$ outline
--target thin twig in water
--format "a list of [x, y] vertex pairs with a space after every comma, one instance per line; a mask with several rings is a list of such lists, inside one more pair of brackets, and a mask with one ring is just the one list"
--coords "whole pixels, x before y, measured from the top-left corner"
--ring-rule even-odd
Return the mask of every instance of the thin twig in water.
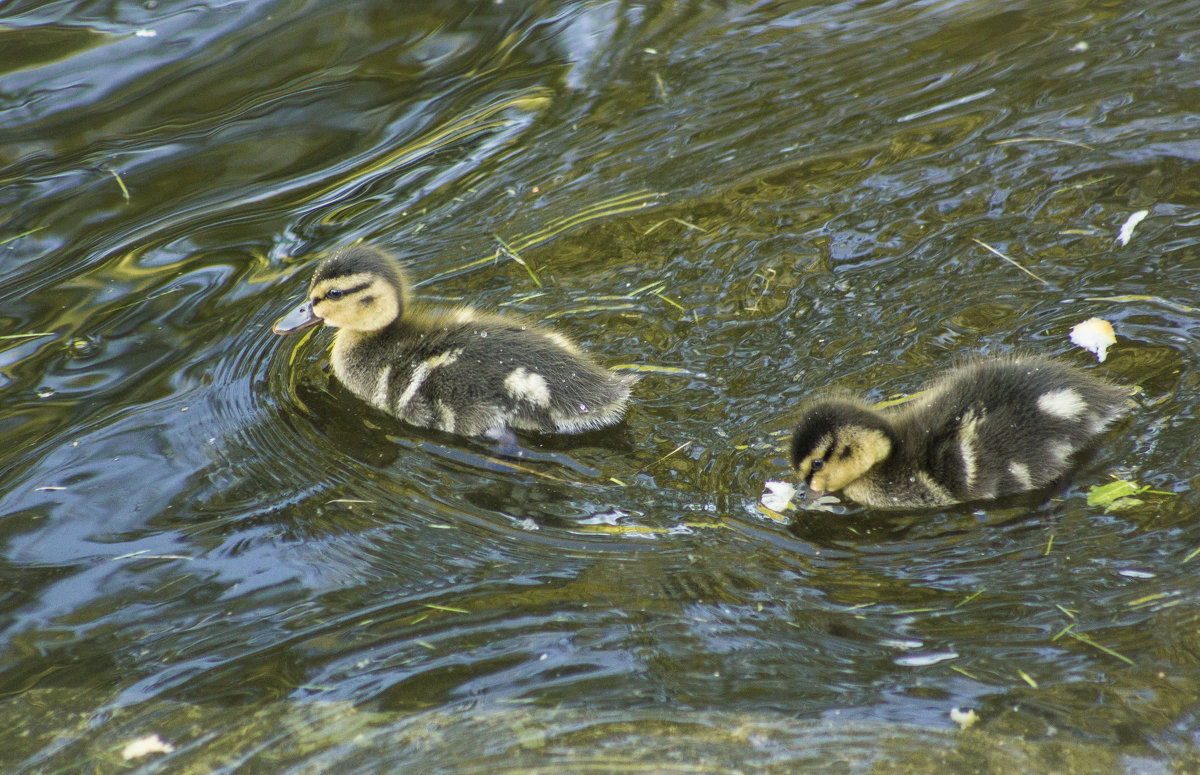
[[128, 204], [131, 200], [130, 194], [120, 175], [115, 169], [106, 167], [105, 169], [115, 178], [125, 200]]
[[986, 243], [975, 238], [971, 238], [972, 240], [997, 256], [1008, 262], [1019, 269], [1045, 285], [1049, 286], [1050, 283], [1024, 267], [1014, 260]]
[[692, 441], [687, 441], [677, 447], [669, 453], [658, 459], [654, 464], [656, 465], [666, 459], [686, 448], [692, 444]]
[[987, 589], [985, 588], [981, 588], [965, 598], [955, 605], [955, 608], [958, 608], [966, 604], [980, 595]]
[[665, 280], [658, 280], [642, 286], [631, 291], [626, 295], [629, 297], [635, 297], [641, 293], [653, 289], [662, 290], [665, 286], [667, 281]]
[[705, 229], [694, 224], [675, 217], [671, 217], [662, 220], [654, 224], [643, 233], [643, 236], [650, 234], [666, 223], [674, 222], [682, 225], [689, 229], [696, 230], [705, 233]]
[[[589, 206], [573, 214], [552, 220], [547, 226], [531, 234], [517, 237], [510, 240], [514, 249], [523, 251], [545, 242], [563, 233], [589, 222], [639, 210], [654, 204], [663, 194], [642, 190], [633, 193], [613, 197]], [[431, 284], [464, 271], [491, 263], [498, 259], [502, 251], [498, 250], [492, 254], [449, 269], [416, 283], [417, 287]]]
[[1028, 142], [1045, 142], [1065, 144], [1090, 150], [1097, 150], [1089, 145], [1079, 142], [1049, 137], [1022, 137], [1020, 138], [1013, 138], [995, 141], [991, 144], [996, 145], [1001, 145]]
[[1072, 638], [1120, 660], [1131, 666], [1135, 665], [1134, 661], [1112, 649], [1098, 643], [1086, 636], [1073, 632], [1068, 632], [1067, 636]]
[[758, 296], [752, 304], [746, 304], [745, 311], [757, 312], [761, 301], [769, 291], [770, 285], [776, 274], [776, 269], [768, 267], [764, 272], [755, 272], [754, 277], [763, 276], [764, 283], [763, 287]]
[[39, 226], [16, 235], [0, 240], [0, 245], [3, 245], [13, 241], [17, 240], [41, 230], [45, 228], [44, 226]]
[[636, 476], [640, 475], [650, 468], [657, 465], [672, 456], [691, 445], [693, 441], [687, 441], [677, 447], [668, 453], [652, 463], [640, 469], [635, 475]]
[[596, 312], [603, 312], [626, 311], [634, 309], [633, 304], [618, 304], [616, 305], [595, 305], [559, 310], [542, 315], [542, 320], [550, 320], [573, 314], [580, 314]]
[[504, 253], [525, 268], [537, 287], [542, 287], [542, 284], [532, 269], [524, 259], [498, 235], [493, 235], [502, 247]]
[[663, 366], [644, 364], [618, 364], [608, 367], [612, 370], [628, 370], [642, 372], [662, 373], [673, 374], [692, 374], [693, 372], [684, 368]]
[[680, 310], [682, 312], [686, 312], [686, 310], [683, 306], [669, 298], [661, 293], [656, 291], [653, 295], [657, 296], [657, 297]]
[[563, 483], [570, 483], [569, 480], [563, 479], [541, 471], [514, 463], [508, 460], [505, 460], [494, 457], [486, 457], [485, 459], [490, 462], [511, 470], [540, 477], [552, 481]]
[[1084, 301], [1121, 302], [1135, 302], [1142, 301], [1163, 306], [1178, 311], [1186, 313], [1192, 313], [1200, 311], [1200, 309], [1151, 295], [1122, 295], [1124, 296], [1101, 297], [1086, 297]]

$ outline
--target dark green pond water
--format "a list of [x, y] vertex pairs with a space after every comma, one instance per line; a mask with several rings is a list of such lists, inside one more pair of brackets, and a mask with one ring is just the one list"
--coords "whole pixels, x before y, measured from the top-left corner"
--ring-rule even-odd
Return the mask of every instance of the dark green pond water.
[[[1200, 465], [1200, 291], [1200, 19], [1195, 2], [890, 2], [205, 0], [9, 2], [0, 5], [0, 650], [0, 771], [217, 773], [772, 772], [1193, 772], [1200, 768]], [[765, 481], [788, 478], [782, 448], [799, 400], [815, 391], [844, 387], [882, 399], [909, 392], [964, 354], [1022, 350], [1053, 354], [1140, 390], [1136, 408], [1057, 502], [890, 516], [848, 507], [774, 515], [758, 507]], [[522, 440], [598, 469], [593, 478], [553, 464], [498, 465], [483, 444], [410, 428], [363, 407], [328, 374], [329, 331], [276, 338], [269, 324], [299, 301], [316, 256], [363, 238], [404, 256], [425, 300], [521, 313], [573, 335], [605, 364], [643, 367], [626, 423], [588, 436]], [[1071, 326], [1095, 314], [1113, 322], [1119, 339], [1104, 364], [1067, 341]], [[1115, 477], [1153, 488], [1133, 503], [1089, 505], [1088, 490]], [[152, 735], [172, 750], [123, 760], [125, 744]], [[1124, 245], [1118, 229], [1140, 210], [1148, 212]], [[979, 722], [961, 731], [951, 709], [973, 709]]]

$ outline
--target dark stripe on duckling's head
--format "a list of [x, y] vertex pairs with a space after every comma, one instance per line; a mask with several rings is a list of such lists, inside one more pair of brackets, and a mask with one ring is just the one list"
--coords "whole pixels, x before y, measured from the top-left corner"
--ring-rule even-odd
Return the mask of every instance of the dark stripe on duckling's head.
[[[309, 288], [309, 298], [316, 314], [323, 318], [326, 325], [362, 330], [378, 330], [404, 315], [409, 305], [409, 292], [407, 279], [398, 261], [380, 249], [369, 245], [354, 245], [337, 251], [321, 261], [315, 270]], [[354, 308], [348, 306], [352, 301]]]
[[827, 400], [808, 405], [792, 437], [791, 458], [794, 471], [813, 492], [831, 492], [841, 489], [861, 477], [874, 466], [888, 457], [896, 443], [896, 434], [888, 421], [862, 404], [841, 400]]
[[[793, 468], [821, 445], [829, 443], [828, 439], [835, 436], [838, 429], [853, 426], [877, 430], [890, 437], [895, 433], [885, 420], [865, 407], [854, 402], [841, 400], [828, 400], [810, 404], [806, 409], [792, 436], [791, 451]], [[832, 450], [830, 454], [846, 456], [850, 454], [847, 450]]]
[[324, 281], [355, 275], [368, 274], [379, 276], [398, 288], [405, 288], [407, 283], [399, 262], [394, 258], [376, 247], [367, 245], [355, 245], [337, 251], [321, 261], [314, 273], [310, 286], [311, 288]]
[[367, 289], [372, 286], [370, 282], [361, 282], [349, 287], [329, 287], [324, 293], [321, 299], [314, 299], [313, 301], [329, 300], [336, 301]]
[[406, 313], [408, 298], [408, 290], [404, 275], [398, 262], [387, 254], [372, 246], [353, 246], [335, 252], [320, 262], [314, 272], [308, 293], [313, 313], [328, 326], [359, 331], [378, 331], [392, 324]]

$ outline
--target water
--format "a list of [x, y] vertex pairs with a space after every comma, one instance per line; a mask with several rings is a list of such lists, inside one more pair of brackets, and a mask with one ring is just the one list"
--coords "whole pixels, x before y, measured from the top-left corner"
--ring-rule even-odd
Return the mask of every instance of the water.
[[[555, 772], [897, 771], [1166, 772], [1197, 767], [1196, 455], [1200, 184], [1194, 107], [1200, 23], [1190, 2], [1096, 3], [513, 2], [8, 3], [0, 16], [0, 441], [8, 451], [0, 478], [0, 714], [6, 772]], [[1141, 389], [1138, 406], [1059, 502], [890, 517], [842, 507], [775, 518], [756, 507], [765, 480], [787, 478], [782, 446], [797, 402], [818, 389], [847, 388], [881, 399], [912, 390], [964, 353], [1052, 353]], [[269, 324], [300, 299], [315, 255], [362, 238], [404, 255], [423, 299], [523, 314], [571, 334], [607, 364], [648, 365], [624, 425], [578, 438], [524, 439], [601, 471], [594, 479], [548, 463], [514, 471], [488, 461], [486, 445], [403, 426], [353, 400], [327, 373], [328, 332], [275, 338]], [[1067, 342], [1070, 326], [1095, 314], [1113, 321], [1119, 340], [1103, 365]], [[1086, 491], [1116, 475], [1154, 488], [1129, 510], [1087, 505]], [[176, 750], [122, 762], [125, 743], [154, 733]], [[1148, 209], [1127, 246], [1115, 241], [1122, 222]], [[949, 712], [972, 707], [980, 722], [962, 733]]]

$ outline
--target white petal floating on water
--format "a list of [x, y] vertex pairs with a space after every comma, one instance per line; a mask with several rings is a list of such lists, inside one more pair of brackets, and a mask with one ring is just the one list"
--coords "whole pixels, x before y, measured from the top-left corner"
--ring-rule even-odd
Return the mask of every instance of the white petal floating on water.
[[978, 716], [973, 709], [968, 709], [964, 710], [954, 706], [950, 711], [949, 715], [951, 720], [955, 723], [959, 725], [960, 729], [964, 730], [974, 725], [979, 720]]
[[1131, 214], [1122, 225], [1119, 231], [1118, 240], [1123, 246], [1128, 244], [1132, 237], [1135, 227], [1145, 218], [1149, 215], [1149, 210], [1140, 210]]
[[122, 751], [122, 756], [125, 761], [139, 758], [154, 753], [170, 753], [175, 750], [173, 745], [164, 741], [155, 733], [132, 741], [125, 745]]
[[1070, 336], [1071, 342], [1080, 347], [1094, 353], [1101, 362], [1105, 360], [1107, 348], [1116, 343], [1115, 335], [1112, 325], [1104, 319], [1093, 317], [1078, 324], [1071, 329]]
[[792, 498], [795, 494], [796, 488], [788, 482], [776, 481], [765, 481], [764, 486], [764, 492], [760, 499], [761, 504], [768, 509], [777, 512], [783, 512], [790, 507]]
[[897, 665], [917, 667], [927, 666], [950, 660], [956, 659], [960, 656], [955, 652], [950, 651], [948, 652], [933, 652], [897, 657], [894, 661]]

